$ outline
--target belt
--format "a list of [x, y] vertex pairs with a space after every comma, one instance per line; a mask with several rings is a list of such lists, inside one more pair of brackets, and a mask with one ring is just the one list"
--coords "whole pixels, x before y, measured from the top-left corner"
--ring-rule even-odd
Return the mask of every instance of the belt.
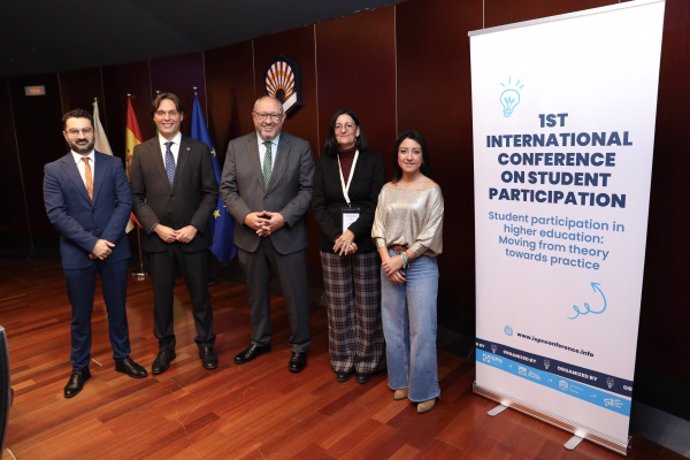
[[395, 252], [395, 253], [400, 254], [404, 252], [408, 249], [408, 246], [406, 245], [391, 245], [387, 247]]

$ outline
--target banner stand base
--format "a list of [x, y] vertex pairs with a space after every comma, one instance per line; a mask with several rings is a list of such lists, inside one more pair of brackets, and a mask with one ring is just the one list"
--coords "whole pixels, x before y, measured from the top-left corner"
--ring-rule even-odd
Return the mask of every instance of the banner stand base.
[[627, 443], [623, 444], [600, 433], [576, 425], [572, 422], [564, 419], [503, 395], [478, 385], [475, 380], [473, 384], [473, 392], [488, 399], [492, 400], [500, 404], [495, 410], [501, 407], [511, 408], [573, 434], [577, 437], [588, 440], [592, 442], [627, 457], [630, 447], [630, 437], [628, 437]]
[[493, 417], [498, 415], [505, 411], [509, 407], [501, 404], [486, 412], [488, 413], [486, 414]]
[[563, 445], [565, 449], [569, 450], [573, 450], [577, 448], [584, 438], [580, 437], [581, 436], [574, 435]]
[[138, 282], [139, 281], [142, 281], [146, 279], [147, 275], [148, 274], [144, 271], [134, 271], [133, 273], [132, 271], [132, 276], [136, 278]]

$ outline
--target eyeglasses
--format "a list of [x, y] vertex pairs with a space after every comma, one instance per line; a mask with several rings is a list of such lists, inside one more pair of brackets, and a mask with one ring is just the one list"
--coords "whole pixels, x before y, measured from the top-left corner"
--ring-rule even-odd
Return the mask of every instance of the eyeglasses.
[[348, 131], [352, 131], [355, 127], [356, 126], [352, 123], [348, 123], [342, 124], [338, 123], [334, 127], [336, 131], [340, 131], [340, 130], [344, 129]]
[[180, 113], [176, 110], [171, 110], [167, 111], [161, 110], [157, 110], [155, 113], [156, 116], [160, 117], [164, 117], [167, 115], [171, 117], [177, 116]]
[[80, 130], [80, 129], [73, 128], [65, 131], [69, 136], [75, 137], [79, 135], [81, 133], [86, 136], [93, 134], [93, 128], [85, 128]]
[[253, 111], [254, 115], [261, 121], [265, 121], [269, 118], [273, 121], [278, 121], [283, 115], [283, 113], [260, 113]]

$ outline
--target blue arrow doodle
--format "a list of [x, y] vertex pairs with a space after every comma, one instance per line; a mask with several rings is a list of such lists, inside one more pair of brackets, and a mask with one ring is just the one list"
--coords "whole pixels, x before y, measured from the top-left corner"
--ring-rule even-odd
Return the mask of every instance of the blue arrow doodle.
[[591, 282], [592, 289], [595, 293], [599, 293], [603, 301], [603, 305], [598, 309], [594, 309], [588, 302], [584, 302], [583, 307], [585, 309], [581, 309], [578, 305], [573, 305], [573, 310], [575, 311], [575, 315], [571, 317], [569, 315], [568, 319], [573, 320], [577, 318], [582, 315], [586, 315], [590, 313], [597, 315], [601, 314], [605, 312], [607, 308], [607, 300], [605, 295], [602, 289], [600, 284], [596, 282]]

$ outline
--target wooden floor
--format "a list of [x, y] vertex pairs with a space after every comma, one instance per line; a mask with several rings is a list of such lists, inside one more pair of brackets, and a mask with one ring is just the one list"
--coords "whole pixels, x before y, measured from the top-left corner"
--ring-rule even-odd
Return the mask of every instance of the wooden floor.
[[[414, 406], [404, 401], [393, 401], [383, 373], [364, 385], [337, 382], [328, 362], [326, 317], [324, 309], [315, 305], [312, 310], [312, 346], [307, 369], [298, 375], [288, 372], [287, 320], [281, 297], [274, 298], [274, 335], [273, 352], [243, 366], [234, 365], [231, 358], [248, 343], [249, 317], [244, 286], [225, 281], [211, 287], [220, 364], [215, 372], [202, 369], [197, 355], [188, 296], [183, 282], [177, 284], [175, 308], [176, 312], [177, 358], [166, 373], [136, 381], [114, 371], [102, 301], [95, 304], [92, 376], [79, 396], [67, 401], [61, 394], [69, 373], [69, 329], [70, 311], [58, 262], [0, 260], [0, 322], [9, 334], [12, 385], [15, 393], [2, 460], [57, 459], [325, 459], [330, 458], [413, 459], [618, 459], [623, 457], [585, 441], [572, 453], [561, 447], [570, 435], [527, 416], [510, 410], [493, 419], [485, 413], [496, 404], [471, 393], [475, 364], [446, 350], [439, 350], [439, 366], [443, 399], [431, 413], [417, 416]], [[152, 297], [149, 281], [130, 280], [128, 310], [133, 358], [150, 369], [158, 345], [152, 335]], [[679, 455], [639, 438], [634, 440], [630, 459], [683, 459]]]

